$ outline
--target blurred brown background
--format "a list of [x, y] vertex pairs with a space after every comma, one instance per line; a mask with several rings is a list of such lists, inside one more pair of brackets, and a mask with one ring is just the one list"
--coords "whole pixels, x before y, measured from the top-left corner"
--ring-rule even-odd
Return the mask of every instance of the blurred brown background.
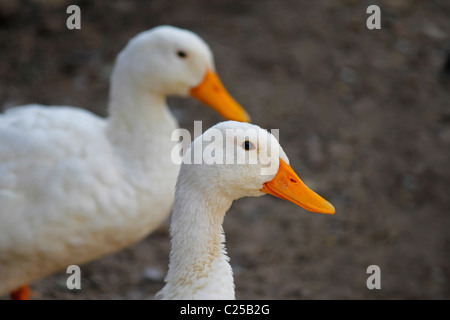
[[[225, 228], [228, 249], [235, 275], [237, 299], [450, 299], [450, 293], [450, 156], [450, 65], [444, 66], [450, 47], [450, 1], [323, 1], [218, 0], [186, 1], [128, 1], [0, 0], [0, 109], [33, 102], [84, 107], [100, 115], [106, 115], [109, 76], [116, 56], [130, 38], [139, 32], [161, 24], [170, 24], [195, 31], [209, 43], [214, 53], [218, 72], [229, 91], [250, 113], [254, 123], [269, 129], [280, 128], [280, 140], [294, 168], [309, 186], [331, 202], [337, 208], [334, 216], [309, 213], [290, 203], [268, 196], [238, 200], [227, 214]], [[168, 229], [166, 225], [135, 246], [82, 267], [82, 291], [69, 291], [65, 285], [67, 276], [64, 272], [34, 283], [33, 299], [150, 299], [163, 286], [162, 278], [167, 269], [169, 249]], [[193, 130], [193, 120], [203, 120], [204, 129], [223, 119], [194, 100], [170, 98], [169, 103], [181, 126]], [[81, 30], [68, 30], [66, 8], [71, 3], [81, 7]], [[381, 7], [381, 30], [368, 30], [366, 9], [372, 3]], [[366, 268], [373, 264], [381, 267], [381, 290], [368, 290]]]

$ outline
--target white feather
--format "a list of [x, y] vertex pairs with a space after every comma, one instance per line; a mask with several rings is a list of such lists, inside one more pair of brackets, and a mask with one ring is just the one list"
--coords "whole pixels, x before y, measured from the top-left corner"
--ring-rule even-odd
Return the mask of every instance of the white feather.
[[[193, 299], [197, 300], [208, 299], [235, 299], [233, 274], [225, 248], [225, 238], [222, 226], [225, 215], [234, 200], [248, 196], [260, 196], [264, 194], [261, 190], [264, 183], [272, 180], [276, 173], [272, 175], [262, 175], [260, 171], [272, 154], [276, 155], [273, 159], [277, 168], [280, 156], [288, 164], [289, 160], [274, 136], [255, 125], [231, 121], [216, 124], [191, 144], [191, 150], [195, 149], [197, 144], [201, 144], [200, 150], [205, 150], [206, 145], [224, 149], [223, 154], [227, 154], [227, 150], [236, 155], [233, 164], [196, 164], [182, 164], [177, 183], [171, 226], [171, 247], [169, 269], [165, 279], [166, 283], [163, 289], [156, 294], [156, 299]], [[203, 141], [203, 137], [213, 130], [221, 131], [224, 137], [227, 129], [235, 130], [241, 129], [240, 135], [251, 130], [257, 133], [251, 142], [256, 146], [255, 150], [249, 152], [231, 142], [224, 145], [221, 141], [216, 140], [211, 143]], [[254, 164], [249, 164], [249, 160], [238, 165], [236, 161], [250, 152], [248, 159], [256, 155], [260, 161]], [[269, 139], [271, 142], [270, 151], [266, 150]]]
[[[142, 33], [132, 39], [118, 57], [112, 76], [108, 119], [102, 119], [87, 111], [65, 106], [49, 107], [31, 105], [14, 108], [0, 116], [0, 295], [73, 264], [78, 265], [116, 251], [141, 239], [157, 227], [168, 215], [173, 202], [174, 188], [179, 167], [169, 159], [174, 144], [169, 138], [178, 125], [166, 107], [165, 98], [167, 94], [187, 95], [190, 88], [200, 83], [206, 68], [213, 69], [212, 55], [207, 45], [197, 36], [189, 31], [163, 26]], [[191, 60], [181, 63], [175, 55], [177, 46], [189, 50]]]

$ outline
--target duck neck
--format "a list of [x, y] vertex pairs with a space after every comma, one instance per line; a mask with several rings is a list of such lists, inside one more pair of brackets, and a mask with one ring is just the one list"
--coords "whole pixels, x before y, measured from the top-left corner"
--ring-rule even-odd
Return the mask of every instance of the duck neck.
[[112, 126], [119, 130], [147, 132], [155, 131], [155, 124], [165, 123], [173, 119], [169, 112], [166, 102], [166, 95], [156, 93], [138, 86], [134, 86], [132, 82], [113, 74], [111, 84], [109, 111], [109, 118]]
[[176, 193], [171, 228], [171, 246], [169, 269], [166, 279], [167, 284], [163, 291], [164, 298], [171, 299], [234, 299], [234, 282], [231, 268], [225, 247], [225, 238], [222, 226], [226, 211], [230, 208], [232, 201], [226, 197], [215, 194], [210, 189], [203, 192], [194, 189], [190, 187], [178, 187]]
[[[171, 136], [177, 125], [166, 104], [166, 99], [164, 95], [155, 93], [135, 85], [127, 78], [126, 74], [120, 74], [116, 69], [112, 76], [109, 109], [109, 115], [106, 129], [106, 133], [123, 169], [133, 184], [146, 189], [150, 188], [155, 185], [152, 181], [165, 178], [170, 180], [172, 191], [175, 183], [178, 167], [170, 161], [171, 150], [176, 143], [171, 141]], [[171, 177], [160, 177], [163, 172], [171, 172]]]

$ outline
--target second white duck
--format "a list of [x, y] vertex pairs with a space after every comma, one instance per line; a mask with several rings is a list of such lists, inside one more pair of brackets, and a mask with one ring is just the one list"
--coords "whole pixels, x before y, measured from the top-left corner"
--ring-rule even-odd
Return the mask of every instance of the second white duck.
[[[334, 207], [324, 199], [308, 188], [300, 179], [289, 165], [289, 160], [275, 137], [268, 132], [255, 125], [231, 121], [218, 124], [208, 130], [194, 141], [184, 157], [177, 183], [170, 233], [171, 237], [171, 245], [169, 269], [165, 279], [166, 285], [155, 297], [161, 299], [235, 299], [233, 274], [225, 248], [225, 238], [222, 226], [225, 214], [234, 200], [244, 197], [263, 195], [267, 193], [292, 202], [310, 211], [331, 214], [335, 213]], [[200, 152], [202, 156], [201, 162], [192, 162], [194, 152]], [[267, 171], [271, 165], [276, 170]], [[231, 158], [224, 157], [231, 154]]]
[[171, 162], [171, 153], [175, 142], [171, 142], [171, 136], [177, 125], [166, 104], [166, 95], [193, 96], [210, 106], [226, 118], [241, 121], [249, 120], [246, 113], [227, 93], [216, 74], [212, 54], [207, 44], [198, 36], [190, 31], [168, 26], [162, 26], [136, 35], [119, 54], [111, 78], [109, 113], [107, 119], [100, 118], [85, 110], [62, 106], [49, 108], [39, 105], [30, 105], [10, 109], [0, 116], [0, 296], [17, 289], [13, 298], [27, 299], [27, 284], [73, 264], [79, 265], [133, 244], [154, 230], [170, 213], [179, 166]]

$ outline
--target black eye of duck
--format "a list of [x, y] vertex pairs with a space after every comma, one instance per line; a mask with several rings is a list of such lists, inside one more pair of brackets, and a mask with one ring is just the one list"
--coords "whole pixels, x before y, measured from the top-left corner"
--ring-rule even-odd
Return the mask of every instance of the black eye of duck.
[[245, 141], [242, 146], [243, 146], [244, 149], [248, 151], [251, 150], [253, 150], [255, 148], [252, 142], [248, 141]]
[[185, 51], [181, 50], [179, 50], [178, 52], [177, 50], [177, 55], [182, 58], [186, 58], [187, 57], [187, 53]]

